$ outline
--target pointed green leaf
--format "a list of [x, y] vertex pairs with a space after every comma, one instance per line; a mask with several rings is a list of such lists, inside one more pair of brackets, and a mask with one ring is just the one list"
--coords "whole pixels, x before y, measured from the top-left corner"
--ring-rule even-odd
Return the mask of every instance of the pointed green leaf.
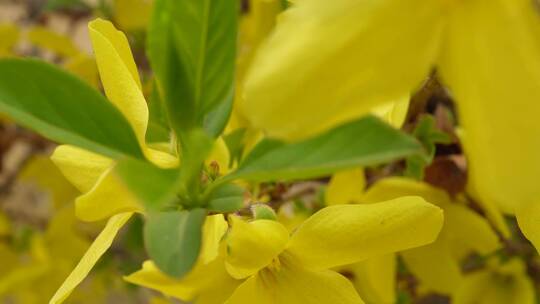
[[31, 129], [52, 140], [65, 144], [69, 144], [113, 158], [118, 158], [122, 156], [131, 156], [137, 158], [144, 158], [135, 135], [129, 123], [115, 107], [104, 96], [76, 77], [54, 66], [37, 60], [3, 59], [0, 63], [0, 112], [6, 114], [20, 124]]
[[146, 248], [149, 255], [159, 269], [168, 275], [179, 278], [183, 276], [189, 272], [197, 261], [201, 245], [202, 229], [206, 214], [205, 209], [194, 209], [192, 210], [176, 211], [153, 213], [148, 216], [146, 222], [144, 230], [144, 236]]
[[114, 167], [114, 173], [119, 175], [121, 179], [125, 184], [144, 206], [147, 212], [158, 211], [163, 211], [164, 208], [173, 207], [178, 207], [179, 203], [176, 194], [179, 184], [179, 169], [161, 169], [148, 162], [126, 159], [121, 161]]
[[209, 211], [224, 213], [235, 212], [243, 207], [244, 195], [245, 190], [241, 187], [233, 184], [226, 184], [219, 187], [211, 194], [207, 207]]
[[413, 138], [393, 128], [373, 116], [369, 116], [358, 120], [345, 124], [316, 137], [301, 142], [288, 144], [273, 140], [266, 140], [262, 142], [245, 158], [236, 171], [225, 177], [224, 180], [241, 179], [257, 181], [291, 180], [304, 179], [325, 176], [346, 168], [380, 164], [420, 152], [422, 148], [419, 142]]
[[[221, 131], [229, 115], [234, 88], [234, 68], [235, 64], [238, 0], [156, 0], [154, 8], [154, 12], [148, 34], [148, 45], [149, 57], [167, 106], [169, 118], [178, 134], [189, 128], [206, 124], [214, 136]], [[215, 111], [207, 119], [206, 114]]]

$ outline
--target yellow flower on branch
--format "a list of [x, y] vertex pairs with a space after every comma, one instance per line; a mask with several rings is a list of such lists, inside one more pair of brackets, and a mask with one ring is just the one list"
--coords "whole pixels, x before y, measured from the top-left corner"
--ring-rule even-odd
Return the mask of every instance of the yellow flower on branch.
[[[216, 304], [281, 303], [285, 304], [300, 303], [363, 303], [351, 284], [345, 277], [330, 269], [343, 265], [349, 264], [383, 254], [425, 245], [436, 239], [443, 222], [441, 209], [428, 203], [419, 197], [403, 197], [398, 199], [368, 205], [343, 205], [324, 208], [306, 220], [290, 236], [288, 230], [279, 222], [263, 219], [247, 222], [236, 216], [230, 216], [231, 228], [225, 240], [226, 246], [210, 265], [216, 263], [214, 268], [195, 267], [191, 274], [181, 280], [166, 279], [150, 264], [146, 262], [142, 270], [128, 277], [128, 281], [159, 290], [165, 294], [185, 300], [195, 299], [195, 303]], [[191, 278], [203, 277], [212, 282], [213, 289], [198, 287], [199, 281]], [[218, 292], [220, 296], [207, 301], [198, 300], [197, 296], [208, 297]]]

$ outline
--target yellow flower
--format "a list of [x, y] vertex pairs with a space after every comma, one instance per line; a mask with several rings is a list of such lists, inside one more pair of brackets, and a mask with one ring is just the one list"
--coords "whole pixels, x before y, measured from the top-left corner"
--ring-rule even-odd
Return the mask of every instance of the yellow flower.
[[534, 285], [530, 278], [527, 277], [525, 266], [521, 260], [513, 259], [504, 264], [496, 263], [491, 263], [487, 269], [471, 273], [466, 276], [461, 287], [452, 298], [452, 303], [459, 304], [532, 304], [537, 303], [536, 300]]
[[[366, 191], [358, 190], [356, 196], [362, 196], [357, 202], [366, 203], [374, 203], [409, 195], [417, 195], [443, 209], [445, 214], [443, 227], [436, 241], [427, 245], [412, 249], [403, 251], [399, 253], [410, 271], [418, 278], [423, 288], [443, 294], [450, 295], [459, 287], [463, 279], [460, 268], [460, 261], [470, 253], [474, 252], [484, 255], [490, 254], [500, 247], [498, 237], [485, 219], [464, 206], [452, 201], [446, 192], [435, 188], [425, 183], [399, 177], [393, 177], [380, 180]], [[345, 267], [341, 270], [352, 272], [353, 280], [360, 294], [364, 296], [369, 302], [390, 304], [395, 302], [395, 254], [390, 254], [373, 258], [358, 264]], [[349, 183], [342, 186], [348, 187]]]
[[[70, 182], [80, 190], [83, 194], [76, 199], [76, 213], [79, 218], [86, 221], [96, 221], [110, 218], [106, 226], [82, 258], [80, 262], [57, 292], [50, 303], [61, 303], [86, 276], [97, 261], [110, 246], [115, 236], [123, 225], [127, 222], [134, 212], [143, 212], [143, 208], [132, 194], [113, 172], [115, 161], [104, 156], [69, 145], [60, 145], [54, 152], [51, 158]], [[90, 35], [93, 45], [98, 68], [105, 93], [110, 101], [114, 104], [127, 119], [134, 131], [147, 159], [160, 167], [169, 168], [177, 167], [179, 163], [177, 156], [173, 154], [150, 148], [147, 144], [145, 138], [149, 116], [147, 104], [142, 92], [141, 82], [138, 73], [127, 39], [123, 33], [115, 29], [111, 22], [98, 19], [89, 24]], [[216, 147], [217, 152], [212, 152], [210, 157], [215, 157], [219, 162], [228, 161], [228, 157], [222, 155], [228, 152], [219, 141]], [[221, 163], [220, 168], [228, 168], [227, 163]]]
[[540, 113], [540, 70], [539, 17], [534, 2], [527, 0], [472, 0], [468, 1], [398, 0], [363, 1], [349, 0], [323, 1], [295, 1], [293, 6], [280, 16], [275, 32], [261, 47], [248, 76], [243, 107], [252, 123], [272, 136], [288, 139], [304, 138], [370, 112], [374, 106], [384, 104], [417, 89], [434, 67], [457, 102], [460, 121], [464, 131], [464, 145], [470, 167], [470, 178], [489, 216], [504, 233], [504, 221], [494, 206], [500, 201], [509, 202], [515, 207], [520, 225], [527, 237], [540, 247], [540, 235], [537, 223], [540, 213], [535, 210], [540, 191], [535, 182], [537, 174], [540, 170], [540, 126], [535, 122]]
[[[328, 207], [321, 210], [302, 223], [291, 236], [286, 228], [278, 222], [270, 220], [255, 220], [248, 223], [236, 216], [231, 216], [231, 228], [220, 255], [208, 265], [208, 270], [197, 266], [186, 279], [179, 280], [165, 279], [163, 275], [150, 278], [150, 274], [155, 275], [159, 273], [148, 264], [142, 270], [127, 279], [132, 282], [159, 290], [166, 294], [185, 300], [197, 299], [196, 303], [214, 304], [273, 303], [287, 304], [298, 303], [314, 304], [325, 303], [363, 303], [350, 282], [331, 268], [363, 260], [382, 254], [424, 245], [433, 241], [437, 236], [442, 224], [442, 210], [418, 197], [404, 197], [399, 199], [368, 205], [345, 205]], [[200, 288], [195, 277], [203, 277], [212, 282], [213, 289]], [[203, 301], [196, 296], [209, 297], [216, 293], [220, 295], [214, 299]], [[134, 280], [133, 276], [141, 278], [142, 274], [146, 274], [145, 280]]]

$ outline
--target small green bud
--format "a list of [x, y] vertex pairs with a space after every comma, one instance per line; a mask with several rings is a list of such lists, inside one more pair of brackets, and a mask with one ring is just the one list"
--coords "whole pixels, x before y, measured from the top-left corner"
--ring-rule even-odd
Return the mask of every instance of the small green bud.
[[260, 204], [255, 204], [251, 206], [251, 211], [255, 220], [265, 219], [269, 220], [273, 220], [275, 221], [277, 220], [277, 216], [274, 210], [269, 206], [265, 204], [259, 203]]

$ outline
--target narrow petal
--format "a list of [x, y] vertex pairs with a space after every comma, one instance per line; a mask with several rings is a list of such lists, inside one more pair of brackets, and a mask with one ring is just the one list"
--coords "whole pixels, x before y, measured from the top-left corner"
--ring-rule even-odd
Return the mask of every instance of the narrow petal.
[[111, 167], [102, 174], [92, 189], [86, 193], [80, 196], [76, 200], [76, 214], [79, 219], [86, 221], [96, 221], [108, 218], [116, 214], [124, 212], [142, 212], [143, 208], [138, 202], [137, 198], [133, 194], [113, 171], [114, 167]]
[[331, 2], [323, 1], [300, 1], [280, 15], [275, 31], [261, 47], [246, 80], [244, 110], [254, 126], [266, 130], [270, 136], [289, 139], [298, 139], [310, 136], [349, 120], [370, 112], [374, 106], [382, 105], [405, 96], [417, 87], [428, 74], [437, 55], [442, 27], [441, 1], [420, 0], [406, 1], [394, 0], [372, 1], [336, 0]]
[[111, 22], [100, 19], [89, 22], [89, 30], [102, 83], [106, 94], [108, 98], [125, 116], [132, 126], [141, 144], [145, 142], [145, 135], [148, 123], [148, 108], [141, 89], [141, 84], [136, 66], [132, 56], [128, 41], [123, 33], [115, 29]]
[[164, 274], [157, 268], [153, 262], [148, 260], [143, 263], [142, 269], [123, 278], [128, 282], [137, 285], [156, 290], [167, 296], [174, 297], [179, 299], [188, 301], [192, 299], [196, 292], [193, 287], [185, 284], [180, 280], [170, 277]]
[[395, 254], [387, 254], [368, 259], [362, 262], [351, 265], [344, 269], [349, 269], [352, 273], [352, 281], [360, 295], [367, 303], [388, 304], [392, 304], [396, 303], [396, 262], [397, 258]]
[[227, 269], [232, 276], [239, 279], [252, 275], [262, 268], [268, 265], [284, 250], [289, 238], [289, 234], [286, 228], [278, 222], [270, 220], [256, 220], [248, 223], [235, 216], [231, 216], [232, 227], [227, 239], [228, 252], [226, 262]]
[[540, 125], [537, 121], [540, 113], [540, 38], [538, 10], [534, 3], [526, 0], [497, 0], [493, 1], [464, 1], [455, 6], [450, 19], [444, 50], [440, 65], [440, 70], [443, 81], [448, 85], [457, 102], [460, 121], [464, 131], [463, 142], [469, 165], [469, 177], [487, 214], [499, 227], [504, 226], [504, 221], [497, 208], [496, 204], [513, 205], [532, 202], [540, 196], [540, 188], [536, 182], [540, 168]]
[[441, 229], [443, 222], [442, 210], [419, 197], [410, 196], [374, 204], [350, 205], [341, 205], [324, 208], [312, 216], [301, 225], [291, 239], [287, 251], [296, 257], [307, 267], [314, 269], [322, 269], [355, 263], [374, 256], [398, 251], [424, 245], [433, 242]]
[[405, 251], [401, 253], [407, 267], [418, 279], [423, 287], [427, 287], [430, 290], [439, 293], [449, 295], [453, 293], [460, 285], [462, 278], [459, 262], [452, 256], [445, 240], [441, 238], [432, 244]]
[[203, 237], [202, 246], [199, 258], [204, 265], [214, 260], [218, 255], [221, 241], [228, 228], [228, 225], [222, 214], [217, 214], [215, 215], [207, 216], [204, 224], [203, 231]]
[[321, 271], [311, 271], [294, 267], [289, 268], [285, 266], [278, 270], [273, 270], [265, 269], [260, 273], [250, 278], [238, 287], [226, 304], [249, 304], [253, 303], [268, 304], [296, 304], [300, 303], [305, 304], [338, 303], [343, 304], [364, 304], [354, 289], [350, 281], [336, 272], [327, 270]]
[[80, 191], [84, 194], [94, 187], [100, 176], [112, 165], [113, 161], [106, 157], [69, 145], [60, 145], [55, 150], [51, 157], [51, 159], [60, 170], [65, 177]]
[[53, 304], [62, 303], [70, 294], [83, 280], [94, 266], [102, 255], [104, 254], [111, 245], [117, 233], [128, 220], [131, 217], [132, 213], [123, 213], [113, 216], [107, 223], [105, 227], [92, 244], [75, 268], [54, 295], [48, 304]]
[[348, 204], [348, 203], [359, 202], [363, 194], [366, 182], [363, 168], [358, 168], [340, 172], [333, 175], [325, 191], [325, 200], [327, 205]]

